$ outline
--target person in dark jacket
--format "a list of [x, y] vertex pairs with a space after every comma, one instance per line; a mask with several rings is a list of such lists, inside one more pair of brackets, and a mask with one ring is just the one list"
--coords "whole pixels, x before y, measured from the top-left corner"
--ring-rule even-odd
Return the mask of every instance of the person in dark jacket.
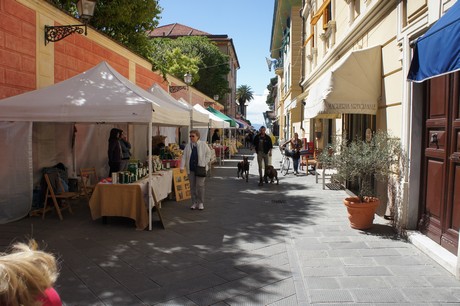
[[[266, 129], [263, 125], [260, 129], [258, 134], [254, 137], [253, 144], [255, 150], [257, 155], [257, 159], [259, 172], [259, 186], [262, 186], [264, 181], [268, 184], [267, 172], [266, 174], [266, 169], [269, 165], [269, 157], [271, 157], [272, 151], [273, 146], [271, 138], [266, 134]], [[264, 173], [262, 178], [262, 168]]]
[[211, 143], [215, 143], [219, 141], [220, 141], [219, 130], [217, 129], [215, 129], [213, 133], [211, 141], [213, 142]]
[[126, 171], [128, 168], [129, 161], [131, 157], [131, 151], [130, 153], [131, 145], [130, 143], [127, 139], [127, 137], [123, 130], [121, 130], [119, 142], [121, 147], [122, 153], [122, 159], [120, 169], [122, 171]]
[[110, 135], [108, 141], [108, 161], [110, 169], [109, 172], [109, 176], [110, 178], [113, 172], [118, 172], [121, 170], [122, 152], [121, 146], [120, 143], [120, 138], [122, 130], [121, 130], [117, 128], [113, 128], [112, 130], [111, 128]]

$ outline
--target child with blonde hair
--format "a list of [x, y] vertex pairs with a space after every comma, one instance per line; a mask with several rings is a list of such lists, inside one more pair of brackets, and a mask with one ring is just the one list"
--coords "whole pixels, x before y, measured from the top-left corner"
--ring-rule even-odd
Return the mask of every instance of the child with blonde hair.
[[36, 249], [38, 246], [35, 240], [30, 240], [28, 244], [22, 243], [17, 243], [12, 246], [12, 250], [8, 253], [0, 253], [0, 305], [17, 306], [23, 305], [32, 306], [58, 306], [62, 305], [61, 299], [53, 287], [58, 277], [58, 272], [56, 259], [53, 255]]

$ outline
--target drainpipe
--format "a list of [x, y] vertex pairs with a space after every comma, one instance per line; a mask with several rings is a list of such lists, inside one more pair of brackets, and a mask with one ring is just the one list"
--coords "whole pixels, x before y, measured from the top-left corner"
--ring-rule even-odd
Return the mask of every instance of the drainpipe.
[[[301, 49], [300, 63], [301, 65], [301, 79], [299, 83], [299, 85], [301, 89], [301, 93], [303, 93], [303, 90], [302, 83], [304, 79], [305, 73], [305, 47]], [[302, 19], [302, 31], [301, 33], [302, 41], [302, 45], [305, 39], [305, 20], [302, 15], [302, 13], [303, 7], [301, 7], [299, 11], [300, 18]], [[303, 101], [299, 101], [301, 102], [301, 119], [300, 130], [304, 130], [303, 124], [304, 122], [304, 107], [305, 103]], [[304, 6], [305, 5], [305, 1], [303, 1]]]

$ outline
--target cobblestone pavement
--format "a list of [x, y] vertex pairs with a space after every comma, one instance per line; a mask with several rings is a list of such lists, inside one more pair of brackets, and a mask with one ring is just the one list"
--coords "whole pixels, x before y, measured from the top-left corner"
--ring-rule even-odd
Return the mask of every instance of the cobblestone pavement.
[[[280, 175], [279, 185], [267, 184], [258, 188], [257, 164], [250, 150], [241, 150], [238, 155], [213, 168], [212, 177], [207, 178], [205, 211], [189, 210], [190, 201], [176, 202], [172, 200], [163, 202], [162, 213], [166, 226], [164, 231], [156, 221], [152, 231], [136, 231], [133, 220], [121, 218], [110, 218], [108, 224], [91, 220], [87, 201], [83, 199], [74, 206], [74, 216], [64, 212], [64, 221], [60, 221], [55, 214], [49, 214], [43, 222], [38, 216], [0, 226], [1, 234], [0, 241], [1, 249], [5, 249], [11, 242], [34, 237], [48, 250], [58, 255], [61, 265], [61, 273], [56, 287], [66, 305], [356, 305], [460, 305], [460, 281], [410, 243], [398, 237], [386, 220], [376, 217], [374, 227], [366, 232], [350, 229], [342, 199], [347, 195], [344, 190], [323, 190], [321, 184], [316, 184], [314, 175]], [[242, 154], [249, 155], [251, 164], [249, 182], [237, 178], [237, 164]], [[273, 165], [279, 168], [280, 152], [274, 149]]]

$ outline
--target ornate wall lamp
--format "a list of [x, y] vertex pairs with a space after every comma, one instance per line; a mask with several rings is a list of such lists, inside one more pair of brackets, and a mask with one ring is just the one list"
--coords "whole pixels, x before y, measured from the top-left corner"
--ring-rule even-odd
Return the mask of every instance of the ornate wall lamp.
[[83, 34], [87, 35], [87, 24], [92, 16], [94, 15], [94, 11], [96, 4], [97, 0], [78, 0], [77, 7], [79, 18], [85, 23], [78, 25], [50, 26], [45, 25], [44, 33], [45, 43], [46, 46], [48, 42], [55, 42], [59, 41], [68, 36], [74, 33]]
[[175, 93], [181, 90], [183, 90], [187, 89], [190, 84], [191, 84], [192, 80], [192, 76], [190, 73], [186, 73], [185, 75], [184, 73], [184, 82], [188, 85], [186, 86], [169, 86], [169, 92], [171, 93]]

